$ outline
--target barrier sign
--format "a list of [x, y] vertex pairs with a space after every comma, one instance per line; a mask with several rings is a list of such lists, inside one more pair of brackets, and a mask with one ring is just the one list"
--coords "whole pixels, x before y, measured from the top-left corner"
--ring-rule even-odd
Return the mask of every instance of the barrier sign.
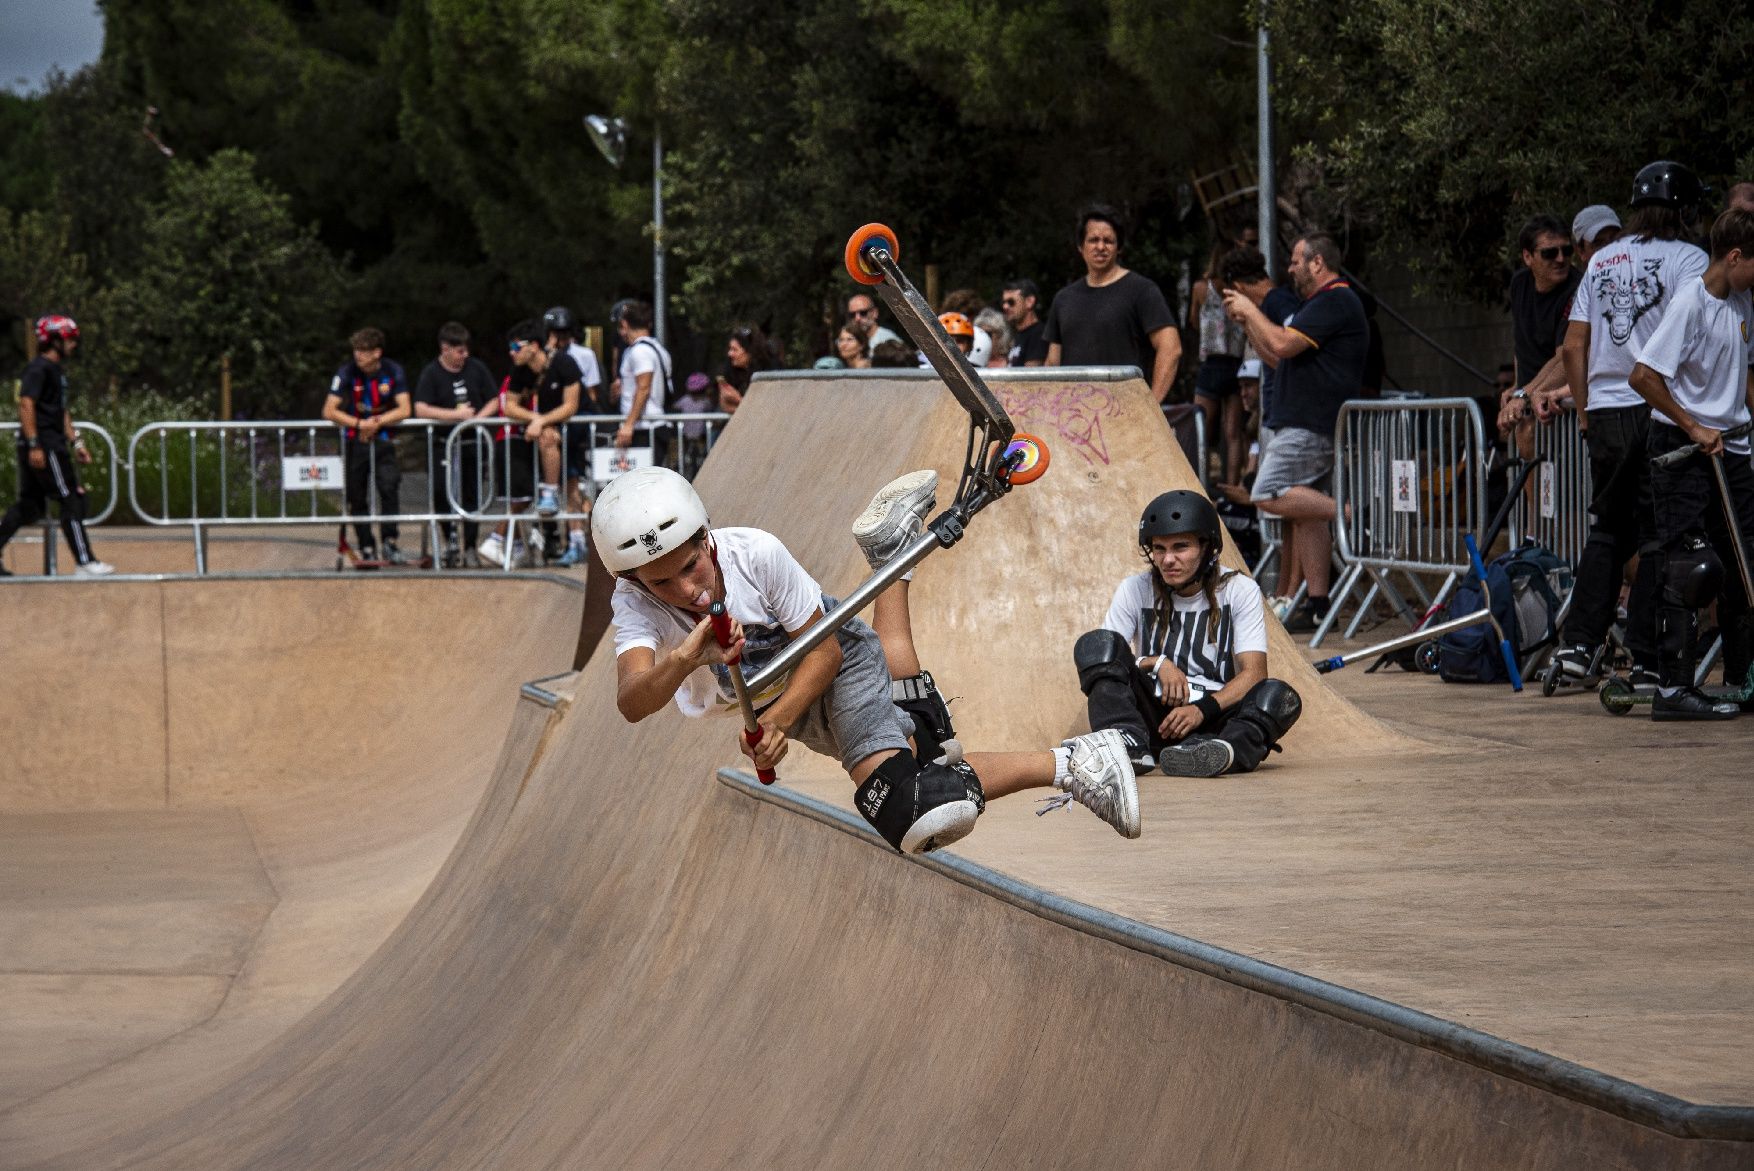
[[344, 470], [343, 459], [339, 456], [315, 456], [299, 458], [287, 458], [282, 465], [283, 488], [287, 491], [338, 490], [344, 488]]
[[653, 447], [647, 446], [626, 448], [602, 447], [593, 449], [591, 453], [592, 466], [591, 473], [592, 479], [600, 483], [608, 481], [625, 472], [653, 466]]
[[1538, 468], [1539, 486], [1539, 516], [1544, 520], [1554, 520], [1557, 515], [1557, 473], [1553, 462], [1545, 461]]
[[1416, 461], [1412, 460], [1390, 460], [1392, 484], [1392, 511], [1397, 512], [1418, 512], [1417, 488], [1418, 484], [1418, 471]]

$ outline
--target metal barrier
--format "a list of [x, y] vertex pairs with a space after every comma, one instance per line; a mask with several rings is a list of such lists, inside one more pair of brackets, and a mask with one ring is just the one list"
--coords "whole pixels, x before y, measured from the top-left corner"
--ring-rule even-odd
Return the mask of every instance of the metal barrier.
[[[87, 516], [84, 522], [88, 528], [100, 525], [112, 515], [118, 501], [122, 467], [116, 441], [106, 429], [96, 423], [80, 422], [75, 427], [93, 456], [91, 464], [79, 465], [80, 482], [87, 495]], [[19, 484], [16, 434], [22, 426], [16, 422], [0, 423], [0, 462], [12, 465], [0, 470], [0, 510], [10, 507], [16, 497], [5, 493]], [[52, 504], [41, 521], [45, 576], [53, 576], [57, 573], [59, 540], [57, 533], [59, 519]], [[102, 508], [92, 508], [91, 501], [100, 496], [103, 500]]]
[[[207, 539], [211, 529], [238, 526], [419, 525], [423, 560], [441, 548], [440, 529], [459, 522], [512, 526], [530, 521], [561, 524], [586, 520], [588, 507], [568, 508], [564, 492], [558, 511], [538, 517], [529, 509], [536, 482], [550, 483], [542, 474], [566, 459], [605, 461], [588, 453], [610, 450], [621, 416], [580, 416], [550, 429], [556, 439], [539, 445], [524, 437], [525, 426], [497, 416], [457, 423], [412, 418], [395, 426], [391, 440], [365, 443], [347, 438], [343, 429], [326, 421], [252, 422], [164, 422], [145, 425], [128, 445], [129, 498], [136, 515], [147, 524], [192, 529], [198, 574], [207, 572]], [[729, 416], [721, 414], [666, 415], [641, 426], [653, 462], [660, 460], [691, 478]], [[522, 443], [529, 453], [530, 492], [514, 491], [524, 461], [507, 457]], [[346, 486], [351, 477], [368, 508], [350, 510]], [[348, 554], [346, 529], [341, 527], [337, 564]], [[393, 457], [397, 473], [380, 480], [381, 464]], [[582, 466], [585, 480], [607, 479]], [[396, 497], [393, 508], [383, 500], [387, 488]], [[555, 484], [567, 484], [563, 461]], [[508, 555], [503, 568], [517, 564]]]
[[1163, 404], [1162, 411], [1174, 435], [1203, 489], [1210, 497], [1212, 485], [1209, 469], [1210, 464], [1204, 412], [1197, 403]]
[[[1346, 568], [1331, 593], [1332, 605], [1310, 641], [1311, 648], [1319, 646], [1353, 590], [1368, 579], [1368, 586], [1344, 635], [1352, 638], [1380, 594], [1413, 627], [1421, 618], [1393, 582], [1397, 574], [1426, 610], [1444, 601], [1471, 564], [1464, 539], [1478, 531], [1484, 507], [1483, 463], [1484, 429], [1477, 405], [1469, 398], [1390, 401], [1368, 400], [1345, 403], [1336, 423], [1334, 493], [1338, 511], [1336, 551]], [[1444, 576], [1435, 594], [1428, 590], [1421, 574]]]
[[1533, 457], [1538, 463], [1520, 499], [1510, 513], [1510, 538], [1513, 548], [1532, 538], [1575, 569], [1590, 530], [1591, 477], [1587, 447], [1576, 411], [1568, 407], [1548, 424], [1535, 423], [1533, 430]]

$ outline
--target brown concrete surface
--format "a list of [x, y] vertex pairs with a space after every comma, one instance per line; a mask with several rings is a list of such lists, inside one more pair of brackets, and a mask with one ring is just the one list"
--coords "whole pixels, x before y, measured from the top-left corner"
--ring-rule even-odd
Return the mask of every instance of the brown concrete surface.
[[[613, 662], [599, 653], [577, 678], [575, 703], [556, 724], [519, 714], [479, 808], [423, 897], [340, 989], [256, 1050], [165, 1060], [153, 1085], [118, 1075], [110, 1093], [53, 1095], [0, 1112], [0, 1166], [67, 1167], [1102, 1166], [1328, 1167], [1747, 1166], [1747, 1145], [1679, 1138], [1364, 1028], [1044, 920], [834, 828], [712, 782], [711, 767], [736, 761], [731, 726], [665, 714], [630, 729], [612, 711]], [[1307, 714], [1281, 757], [1250, 779], [1145, 784], [1143, 839], [1128, 844], [1076, 807], [1038, 821], [1020, 797], [996, 803], [959, 854], [1120, 913], [1530, 1041], [1550, 1035], [1576, 1059], [1703, 1101], [1748, 1101], [1748, 818], [1741, 777], [1710, 762], [1746, 743], [1738, 727], [1659, 738], [1647, 724], [1581, 715], [1561, 734], [1558, 701], [1459, 691], [1402, 676], [1336, 677], [1381, 723], [1300, 666], [1304, 655], [1274, 630], [1274, 667], [1304, 691]], [[1142, 500], [1189, 477], [1140, 384], [1009, 387], [1010, 408], [1055, 449], [1050, 473], [983, 514], [961, 547], [926, 562], [915, 587], [917, 636], [971, 746], [1049, 744], [1083, 726], [1069, 643], [1102, 613], [1117, 577], [1135, 568], [1130, 531]], [[934, 383], [850, 381], [758, 385], [698, 481], [716, 523], [770, 527], [835, 591], [863, 576], [846, 529], [877, 485], [914, 466], [953, 467], [963, 448], [960, 412]], [[781, 769], [784, 782], [844, 796], [802, 753]], [[426, 697], [449, 694], [457, 664], [426, 663]], [[360, 843], [385, 827], [380, 810], [357, 815]], [[297, 748], [292, 735], [261, 740], [263, 757]], [[96, 796], [138, 784], [84, 782]], [[362, 886], [392, 871], [359, 866]]]

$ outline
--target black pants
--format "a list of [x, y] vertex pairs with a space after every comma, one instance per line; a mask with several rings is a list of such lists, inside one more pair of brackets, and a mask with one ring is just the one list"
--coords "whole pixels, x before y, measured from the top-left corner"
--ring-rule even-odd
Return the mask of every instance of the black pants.
[[[345, 493], [348, 510], [354, 516], [371, 516], [370, 485], [374, 478], [382, 514], [394, 515], [400, 512], [399, 492], [401, 476], [393, 441], [365, 443], [350, 438], [345, 445]], [[376, 547], [369, 523], [356, 521], [354, 526], [360, 548]], [[380, 530], [384, 541], [395, 541], [399, 534], [399, 527], [394, 521], [380, 523]]]
[[[482, 511], [480, 439], [466, 434], [455, 444], [456, 501], [465, 511], [476, 512]], [[431, 511], [437, 514], [455, 514], [448, 486], [452, 479], [452, 464], [447, 455], [447, 445], [441, 443], [436, 446], [434, 473], [430, 484], [431, 498]], [[463, 547], [472, 548], [478, 543], [479, 523], [465, 518], [462, 522]], [[456, 521], [441, 521], [441, 528], [447, 542], [455, 541], [457, 528]]]
[[46, 515], [48, 500], [56, 500], [62, 530], [78, 563], [82, 565], [94, 560], [85, 526], [86, 498], [77, 476], [73, 459], [65, 445], [46, 442], [42, 448], [45, 465], [41, 470], [29, 467], [29, 450], [22, 445], [17, 448], [18, 470], [18, 498], [0, 520], [0, 548], [4, 547], [22, 526], [36, 523]]
[[[1562, 638], [1566, 644], [1594, 647], [1602, 644], [1613, 621], [1625, 564], [1653, 539], [1652, 489], [1647, 440], [1650, 429], [1650, 408], [1642, 406], [1587, 411], [1588, 447], [1592, 485], [1591, 530], [1574, 572], [1575, 584]], [[1641, 558], [1628, 603], [1626, 642], [1634, 661], [1646, 667], [1655, 662], [1655, 611], [1657, 580], [1650, 558]]]
[[[1090, 723], [1094, 731], [1114, 729], [1129, 733], [1139, 743], [1149, 745], [1153, 756], [1170, 744], [1156, 731], [1170, 709], [1155, 695], [1155, 679], [1132, 664], [1108, 664], [1102, 669], [1081, 672], [1081, 685], [1087, 697]], [[1300, 702], [1289, 685], [1270, 677], [1252, 688], [1239, 703], [1193, 733], [1227, 740], [1235, 752], [1231, 772], [1246, 773], [1257, 768], [1296, 718]]]
[[[1718, 626], [1723, 639], [1724, 681], [1738, 687], [1746, 678], [1754, 642], [1750, 629], [1750, 601], [1744, 594], [1729, 527], [1708, 456], [1696, 455], [1669, 468], [1651, 468], [1656, 546], [1646, 557], [1661, 591], [1657, 608], [1661, 643], [1661, 682], [1666, 686], [1690, 686], [1698, 652], [1691, 635], [1692, 615], [1664, 584], [1669, 556], [1691, 537], [1703, 537], [1717, 554], [1723, 566], [1723, 583], [1717, 601]], [[1721, 462], [1745, 546], [1754, 554], [1754, 470], [1749, 456], [1725, 453]], [[1649, 433], [1648, 455], [1655, 456], [1686, 445], [1690, 442], [1678, 427], [1653, 421]]]

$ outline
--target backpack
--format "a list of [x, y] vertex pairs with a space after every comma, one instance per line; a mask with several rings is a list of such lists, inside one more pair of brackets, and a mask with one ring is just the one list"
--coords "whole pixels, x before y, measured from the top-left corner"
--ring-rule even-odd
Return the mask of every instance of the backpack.
[[[1518, 659], [1557, 638], [1561, 600], [1571, 590], [1571, 570], [1550, 551], [1532, 542], [1499, 556], [1487, 565], [1486, 583], [1491, 591], [1493, 616], [1505, 632]], [[1484, 622], [1439, 637], [1439, 676], [1447, 682], [1497, 682], [1509, 679], [1493, 625]], [[1458, 617], [1484, 609], [1485, 602], [1479, 579], [1471, 570], [1462, 580], [1447, 607], [1448, 617]]]

